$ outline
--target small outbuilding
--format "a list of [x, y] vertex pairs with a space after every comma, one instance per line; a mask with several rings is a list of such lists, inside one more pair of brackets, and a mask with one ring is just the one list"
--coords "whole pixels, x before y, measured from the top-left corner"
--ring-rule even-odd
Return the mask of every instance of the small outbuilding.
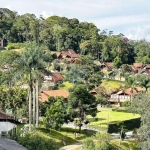
[[16, 127], [17, 129], [17, 124], [20, 124], [20, 122], [17, 122], [19, 121], [13, 119], [12, 116], [0, 111], [0, 138], [3, 137], [8, 137], [8, 139], [10, 135], [8, 133], [10, 130], [12, 134], [14, 135], [18, 134], [15, 132], [17, 132]]

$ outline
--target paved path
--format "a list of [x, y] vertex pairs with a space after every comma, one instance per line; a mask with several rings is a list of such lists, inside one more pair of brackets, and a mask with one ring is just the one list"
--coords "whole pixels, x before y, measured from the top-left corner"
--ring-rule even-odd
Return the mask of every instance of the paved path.
[[76, 143], [71, 145], [65, 146], [59, 149], [60, 150], [74, 150], [75, 148], [79, 148], [79, 150], [81, 150], [82, 146], [82, 143]]
[[[104, 132], [95, 128], [93, 128], [89, 126], [83, 124], [82, 127], [82, 129], [91, 130], [102, 133]], [[74, 123], [70, 122], [71, 123], [66, 124], [68, 123], [64, 123], [63, 126], [64, 127], [74, 128], [76, 128], [74, 127], [79, 128], [75, 126]]]
[[28, 150], [26, 148], [19, 144], [15, 141], [10, 139], [0, 138], [0, 150]]

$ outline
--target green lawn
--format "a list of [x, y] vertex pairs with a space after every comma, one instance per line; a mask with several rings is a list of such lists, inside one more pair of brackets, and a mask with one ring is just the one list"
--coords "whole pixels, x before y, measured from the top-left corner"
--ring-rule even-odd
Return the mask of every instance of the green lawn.
[[139, 114], [135, 114], [123, 112], [118, 112], [114, 111], [113, 112], [111, 108], [104, 108], [100, 109], [100, 112], [98, 112], [96, 118], [97, 118], [96, 120], [94, 119], [90, 116], [87, 117], [90, 119], [90, 123], [89, 126], [94, 126], [92, 127], [100, 128], [107, 127], [107, 124], [115, 123], [117, 122], [121, 122], [127, 120], [133, 119], [135, 118], [139, 118], [140, 116]]
[[71, 145], [69, 144], [78, 143], [76, 142], [81, 141], [87, 137], [89, 137], [95, 134], [95, 131], [87, 131], [81, 130], [81, 133], [76, 136], [76, 139], [74, 133], [78, 131], [78, 129], [68, 128], [62, 128], [60, 129], [62, 130], [58, 131], [51, 129], [51, 131], [48, 129], [43, 128], [45, 127], [40, 127], [36, 129], [38, 130], [38, 131], [42, 136], [46, 136], [48, 138], [52, 138], [58, 142], [58, 143], [60, 146], [60, 147], [64, 146], [63, 143], [64, 140], [66, 144], [67, 145]]
[[74, 84], [72, 83], [67, 82], [63, 82], [59, 87], [60, 90], [65, 90], [69, 91], [70, 88], [73, 88]]
[[105, 88], [107, 91], [107, 93], [110, 93], [114, 91], [120, 87], [121, 86], [125, 86], [125, 82], [124, 81], [120, 81], [109, 79], [103, 79], [101, 85], [101, 86], [105, 87]]
[[58, 131], [51, 129], [51, 130], [43, 128], [45, 127], [40, 127], [38, 128], [37, 129], [40, 135], [41, 133], [41, 136], [45, 136], [47, 138], [52, 138], [53, 139], [58, 143], [59, 147], [60, 147], [64, 146], [63, 141], [65, 141], [66, 145], [69, 145], [78, 142], [76, 140]]
[[[141, 150], [138, 148], [137, 143], [135, 141], [125, 140], [120, 142], [120, 140], [117, 139], [117, 140], [112, 140], [111, 143], [114, 147], [120, 147], [120, 148], [117, 148], [121, 150]], [[120, 144], [119, 144], [120, 143]], [[120, 145], [120, 146], [119, 146]]]

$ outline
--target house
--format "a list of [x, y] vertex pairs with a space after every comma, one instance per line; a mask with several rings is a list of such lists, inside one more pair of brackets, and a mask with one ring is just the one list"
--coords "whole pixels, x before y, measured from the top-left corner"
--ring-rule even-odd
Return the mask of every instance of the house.
[[107, 100], [112, 104], [113, 104], [117, 105], [122, 106], [122, 103], [127, 100], [131, 101], [133, 96], [137, 94], [141, 91], [143, 91], [143, 89], [139, 87], [134, 88], [133, 90], [130, 88], [123, 90], [123, 88], [119, 89], [118, 89], [109, 96], [111, 97]]
[[69, 63], [73, 63], [76, 59], [78, 59], [80, 55], [76, 53], [75, 52], [73, 49], [69, 49], [65, 51], [63, 51], [59, 54], [58, 59], [62, 61], [62, 60], [66, 60], [68, 64]]
[[0, 48], [3, 48], [3, 40], [4, 39], [0, 38]]
[[[2, 136], [8, 137], [8, 131], [12, 131], [13, 132], [11, 133], [15, 134], [17, 133], [13, 133], [14, 132], [16, 132], [17, 124], [22, 124], [16, 120], [13, 119], [12, 116], [0, 111], [0, 137], [4, 137]], [[4, 135], [1, 133], [6, 132], [6, 134]]]
[[135, 73], [140, 73], [142, 68], [143, 68], [143, 64], [141, 63], [133, 63], [133, 65], [131, 65], [132, 72]]
[[150, 64], [146, 64], [144, 65], [143, 66], [143, 67], [140, 71], [139, 73], [144, 74], [149, 74], [150, 72]]
[[61, 74], [60, 72], [56, 71], [51, 71], [50, 75], [46, 75], [42, 73], [41, 72], [42, 79], [43, 77], [43, 81], [42, 86], [45, 90], [49, 88], [53, 89], [58, 83], [62, 82], [64, 78]]
[[64, 98], [66, 102], [69, 96], [69, 92], [65, 90], [48, 90], [46, 91], [42, 91], [39, 96], [39, 100], [42, 102], [44, 102], [48, 101], [49, 96], [50, 97], [55, 97], [53, 98], [60, 97], [64, 97]]
[[104, 70], [111, 71], [113, 68], [113, 62], [103, 62], [101, 65], [101, 69]]

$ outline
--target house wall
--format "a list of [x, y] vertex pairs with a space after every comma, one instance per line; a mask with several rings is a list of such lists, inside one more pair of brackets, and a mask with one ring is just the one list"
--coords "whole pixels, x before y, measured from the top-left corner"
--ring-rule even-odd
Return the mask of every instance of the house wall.
[[8, 122], [0, 122], [0, 135], [2, 131], [8, 132], [8, 131], [12, 130], [12, 129], [17, 127], [16, 124], [15, 124]]
[[112, 96], [111, 94], [111, 99], [114, 99], [115, 100], [116, 98], [117, 102], [119, 98], [121, 101], [126, 100], [130, 100], [130, 96], [128, 95], [121, 95], [113, 94]]

